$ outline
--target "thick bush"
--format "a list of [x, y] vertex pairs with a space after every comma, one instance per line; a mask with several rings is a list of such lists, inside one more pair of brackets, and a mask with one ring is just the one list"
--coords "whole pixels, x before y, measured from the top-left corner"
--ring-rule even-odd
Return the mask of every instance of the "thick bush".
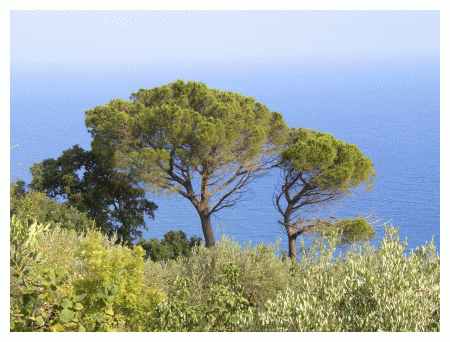
[[158, 306], [153, 327], [155, 330], [170, 331], [238, 331], [242, 330], [252, 322], [254, 312], [254, 308], [246, 297], [242, 284], [239, 281], [240, 269], [235, 265], [230, 263], [225, 266], [216, 281], [206, 284], [202, 291], [202, 298], [198, 292], [198, 285], [191, 278], [183, 276], [178, 276], [169, 291], [166, 301]]
[[[147, 286], [144, 277], [144, 252], [141, 247], [129, 248], [117, 245], [97, 231], [89, 231], [80, 237], [76, 232], [54, 227], [50, 230], [44, 225], [35, 223], [30, 226], [13, 216], [11, 226], [11, 331], [139, 331], [147, 329], [147, 323], [157, 305], [165, 297], [162, 292]], [[62, 253], [55, 256], [54, 248]]]
[[299, 263], [280, 259], [272, 249], [262, 246], [254, 248], [241, 248], [231, 241], [223, 241], [214, 249], [197, 248], [191, 258], [174, 261], [162, 265], [148, 262], [145, 269], [153, 271], [152, 279], [158, 279], [168, 292], [167, 300], [158, 307], [158, 322], [153, 328], [157, 330], [180, 331], [380, 331], [439, 331], [439, 259], [432, 243], [408, 253], [405, 244], [400, 241], [395, 229], [387, 229], [385, 238], [378, 249], [368, 245], [355, 247], [345, 254], [339, 255], [334, 247], [340, 243], [340, 235], [330, 236], [329, 240], [318, 240], [309, 248], [304, 248]]
[[22, 181], [11, 184], [10, 215], [14, 215], [31, 225], [34, 221], [45, 224], [50, 223], [54, 224], [59, 223], [62, 227], [79, 231], [86, 231], [96, 224], [86, 214], [67, 204], [59, 203], [48, 197], [43, 193], [31, 191], [32, 192], [26, 192]]
[[317, 257], [318, 245], [310, 251], [295, 268], [288, 288], [273, 300], [268, 301], [260, 316], [260, 330], [284, 331], [439, 331], [439, 260], [433, 244], [429, 244], [410, 253], [406, 254], [406, 245], [400, 241], [396, 230], [389, 228], [378, 250], [368, 246], [358, 250], [353, 250], [346, 255], [336, 258], [333, 253], [320, 253], [326, 257]]
[[380, 246], [359, 245], [340, 255], [334, 247], [340, 242], [338, 235], [316, 240], [309, 248], [304, 247], [298, 263], [279, 256], [280, 252], [271, 246], [243, 247], [229, 240], [221, 240], [215, 248], [193, 247], [191, 256], [159, 261], [146, 260], [143, 248], [120, 246], [94, 229], [81, 234], [77, 231], [20, 220], [13, 216], [11, 223], [11, 330], [18, 331], [319, 331], [438, 331], [440, 326], [439, 279], [439, 258], [432, 243], [409, 252], [394, 229], [388, 229]]
[[175, 260], [170, 260], [161, 264], [149, 261], [146, 264], [146, 272], [148, 277], [154, 281], [155, 286], [163, 288], [166, 292], [170, 291], [172, 285], [179, 276], [189, 279], [192, 290], [193, 288], [191, 302], [199, 302], [210, 295], [209, 290], [210, 284], [222, 283], [227, 269], [231, 263], [240, 271], [236, 274], [237, 280], [242, 287], [242, 291], [249, 302], [254, 306], [262, 305], [267, 299], [271, 298], [279, 291], [287, 286], [289, 275], [290, 265], [277, 256], [276, 249], [262, 244], [256, 247], [241, 247], [238, 243], [225, 239], [212, 249], [201, 246], [194, 248], [191, 257], [182, 257]]

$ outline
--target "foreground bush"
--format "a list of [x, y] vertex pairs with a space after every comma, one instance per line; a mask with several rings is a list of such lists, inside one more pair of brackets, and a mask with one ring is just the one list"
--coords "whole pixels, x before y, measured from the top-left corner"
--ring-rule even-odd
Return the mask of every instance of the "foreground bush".
[[260, 318], [261, 330], [291, 331], [439, 331], [439, 258], [432, 243], [420, 248], [406, 256], [406, 245], [399, 241], [396, 230], [388, 229], [379, 249], [365, 248], [361, 251], [350, 252], [344, 257], [333, 260], [332, 254], [328, 252], [319, 257], [315, 254], [305, 255], [301, 263], [296, 266], [288, 288], [267, 303]]
[[115, 244], [103, 236], [100, 232], [91, 231], [80, 237], [73, 231], [54, 228], [50, 230], [44, 225], [35, 223], [28, 228], [13, 216], [11, 226], [11, 329], [21, 331], [104, 331], [125, 330], [138, 331], [145, 330], [146, 324], [156, 306], [163, 299], [163, 293], [146, 285], [144, 278], [144, 251], [139, 247], [132, 249]]
[[439, 331], [439, 259], [432, 243], [408, 253], [394, 230], [388, 228], [385, 238], [377, 249], [366, 246], [338, 256], [333, 238], [318, 240], [308, 249], [304, 248], [299, 262], [295, 263], [279, 257], [276, 248], [262, 245], [255, 247], [241, 247], [230, 240], [222, 240], [215, 248], [195, 247], [191, 256], [157, 262], [146, 260], [142, 247], [129, 248], [115, 244], [98, 232], [90, 231], [82, 235], [70, 230], [49, 228], [42, 224], [27, 224], [13, 217], [11, 224], [11, 330], [20, 331], [277, 331]]

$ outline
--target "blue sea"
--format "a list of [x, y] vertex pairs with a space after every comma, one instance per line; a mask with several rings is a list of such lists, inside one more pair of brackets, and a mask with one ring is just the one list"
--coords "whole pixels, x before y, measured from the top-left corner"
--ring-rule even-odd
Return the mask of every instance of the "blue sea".
[[[290, 127], [305, 127], [331, 133], [341, 139], [358, 145], [373, 161], [377, 173], [372, 190], [357, 189], [354, 194], [329, 206], [314, 208], [304, 212], [305, 217], [347, 217], [360, 215], [369, 216], [376, 226], [375, 244], [381, 240], [385, 223], [396, 226], [412, 248], [434, 239], [439, 249], [439, 178], [439, 66], [436, 61], [424, 59], [404, 63], [388, 60], [378, 60], [345, 64], [327, 63], [303, 63], [239, 65], [189, 65], [182, 62], [178, 65], [119, 65], [115, 68], [98, 66], [38, 65], [23, 67], [12, 65], [11, 108], [11, 178], [30, 181], [30, 165], [43, 159], [57, 157], [63, 150], [77, 144], [89, 149], [90, 137], [84, 125], [84, 111], [115, 98], [125, 98], [140, 88], [150, 88], [178, 79], [202, 81], [213, 87], [235, 91], [254, 97], [272, 110], [282, 112]], [[277, 182], [277, 173], [271, 173], [253, 183], [240, 204], [233, 208], [222, 211], [213, 220], [217, 238], [224, 234], [242, 243], [272, 243], [280, 239], [285, 247], [284, 235], [277, 222], [278, 217], [272, 203], [272, 195]], [[150, 221], [145, 237], [160, 237], [169, 229], [182, 229], [190, 235], [201, 235], [200, 223], [193, 208], [184, 198], [148, 194], [159, 206], [155, 220]]]

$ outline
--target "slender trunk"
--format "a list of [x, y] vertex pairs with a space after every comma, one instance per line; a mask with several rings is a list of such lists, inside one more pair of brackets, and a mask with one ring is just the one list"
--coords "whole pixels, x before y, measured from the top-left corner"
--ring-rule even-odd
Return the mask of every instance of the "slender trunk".
[[292, 235], [288, 234], [289, 255], [290, 258], [295, 261], [297, 257], [296, 243], [296, 239], [297, 235]]
[[201, 221], [204, 238], [206, 247], [212, 247], [215, 245], [215, 241], [214, 234], [212, 226], [209, 205], [209, 199], [210, 195], [208, 191], [208, 186], [209, 174], [208, 169], [206, 163], [203, 166], [203, 171], [201, 181], [201, 196], [199, 205], [197, 208]]
[[292, 205], [288, 204], [284, 212], [284, 221], [283, 223], [285, 227], [288, 238], [288, 253], [289, 257], [293, 260], [296, 260], [297, 255], [296, 244], [296, 239], [297, 235], [292, 226], [291, 225]]
[[209, 215], [201, 213], [199, 213], [201, 221], [202, 228], [206, 247], [212, 247], [215, 245], [215, 241], [214, 234], [211, 222], [211, 219]]

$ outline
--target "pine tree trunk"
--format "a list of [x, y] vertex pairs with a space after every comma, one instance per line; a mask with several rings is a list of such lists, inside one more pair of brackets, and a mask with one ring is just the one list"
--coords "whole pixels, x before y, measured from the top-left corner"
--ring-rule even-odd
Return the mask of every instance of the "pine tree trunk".
[[296, 260], [297, 255], [296, 244], [296, 239], [297, 235], [296, 234], [292, 232], [291, 221], [292, 210], [292, 206], [289, 202], [284, 212], [284, 221], [283, 223], [286, 230], [287, 235], [288, 239], [288, 253], [289, 257], [293, 260]]
[[296, 242], [296, 236], [294, 235], [290, 235], [288, 233], [289, 256], [290, 258], [295, 261], [297, 257]]
[[212, 247], [215, 245], [215, 241], [214, 234], [211, 222], [211, 219], [209, 215], [205, 214], [199, 213], [201, 221], [204, 238], [206, 247]]

